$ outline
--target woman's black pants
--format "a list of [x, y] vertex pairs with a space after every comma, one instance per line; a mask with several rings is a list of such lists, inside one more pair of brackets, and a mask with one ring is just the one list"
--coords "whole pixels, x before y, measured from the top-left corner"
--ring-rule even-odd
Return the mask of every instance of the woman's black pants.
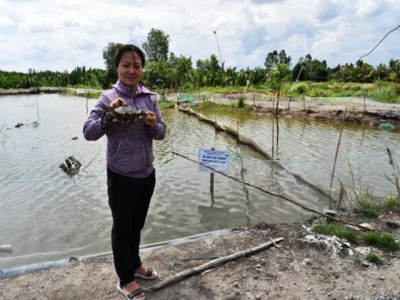
[[147, 178], [132, 178], [121, 175], [107, 169], [107, 180], [109, 201], [109, 205], [111, 209], [113, 221], [111, 236], [114, 261], [114, 265], [122, 286], [135, 280], [135, 270], [141, 266], [141, 260], [139, 254], [141, 231], [144, 226], [151, 198], [153, 194], [156, 180], [155, 177], [155, 169]]

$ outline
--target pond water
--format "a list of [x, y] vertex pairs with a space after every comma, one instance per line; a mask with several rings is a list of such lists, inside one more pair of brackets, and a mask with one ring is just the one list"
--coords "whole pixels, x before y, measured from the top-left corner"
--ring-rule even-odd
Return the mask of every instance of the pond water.
[[[0, 252], [0, 270], [30, 264], [111, 252], [110, 239], [111, 217], [107, 201], [105, 166], [106, 138], [89, 142], [83, 138], [82, 127], [95, 100], [57, 95], [0, 96], [0, 220], [0, 245], [11, 245], [12, 252]], [[312, 185], [330, 186], [332, 170], [340, 133], [340, 125], [287, 119], [279, 120], [279, 142], [274, 141], [274, 155], [279, 163], [270, 162], [252, 148], [238, 143], [234, 137], [224, 132], [216, 132], [212, 126], [175, 109], [163, 109], [163, 115], [168, 128], [166, 140], [155, 142], [157, 184], [142, 237], [142, 245], [161, 244], [175, 239], [227, 228], [251, 226], [260, 222], [293, 222], [309, 217], [310, 213], [282, 199], [219, 174], [214, 175], [214, 194], [210, 194], [210, 173], [199, 171], [199, 165], [172, 153], [176, 152], [197, 161], [200, 148], [230, 151], [229, 175], [275, 194], [281, 195], [320, 211], [328, 206], [327, 198]], [[394, 173], [385, 150], [391, 148], [394, 158], [398, 158], [400, 131], [389, 132], [370, 127], [344, 126], [332, 186], [336, 190], [340, 182], [381, 196], [393, 193], [396, 187], [385, 177]], [[244, 115], [202, 113], [212, 118], [230, 124], [237, 124], [268, 152], [272, 154], [272, 122], [269, 118]], [[58, 167], [71, 154], [83, 164], [77, 176], [70, 178]], [[25, 124], [17, 128], [18, 123]]]

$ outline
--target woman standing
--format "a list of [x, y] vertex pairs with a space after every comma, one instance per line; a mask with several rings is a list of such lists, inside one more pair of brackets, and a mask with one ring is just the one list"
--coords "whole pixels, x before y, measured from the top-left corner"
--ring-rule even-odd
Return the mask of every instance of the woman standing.
[[[152, 267], [147, 267], [142, 264], [139, 254], [140, 238], [141, 231], [144, 225], [156, 180], [154, 167], [153, 140], [162, 140], [165, 136], [166, 128], [154, 94], [141, 84], [142, 72], [145, 65], [145, 56], [141, 49], [133, 45], [124, 45], [116, 52], [116, 70], [118, 74], [118, 81], [112, 88], [101, 95], [84, 125], [83, 132], [86, 140], [97, 140], [106, 134], [107, 138], [107, 179], [109, 204], [112, 213], [113, 223], [111, 235], [115, 269], [119, 279], [117, 289], [128, 299], [145, 299], [145, 295], [135, 281], [135, 277], [140, 277], [146, 279], [157, 279], [157, 274]], [[136, 110], [145, 112], [142, 117], [132, 121], [122, 121], [110, 108], [114, 109], [123, 105], [133, 106]]]

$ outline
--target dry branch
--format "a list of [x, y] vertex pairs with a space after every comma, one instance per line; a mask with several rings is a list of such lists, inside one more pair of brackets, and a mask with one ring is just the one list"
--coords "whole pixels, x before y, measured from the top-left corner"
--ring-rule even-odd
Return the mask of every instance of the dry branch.
[[143, 291], [148, 292], [154, 292], [170, 284], [181, 280], [189, 276], [199, 272], [203, 271], [220, 264], [233, 260], [254, 254], [263, 250], [265, 250], [278, 243], [284, 240], [283, 238], [278, 238], [272, 241], [259, 245], [259, 246], [242, 251], [223, 257], [216, 259], [209, 262], [193, 268], [183, 271], [160, 282], [154, 285], [147, 288], [143, 289]]

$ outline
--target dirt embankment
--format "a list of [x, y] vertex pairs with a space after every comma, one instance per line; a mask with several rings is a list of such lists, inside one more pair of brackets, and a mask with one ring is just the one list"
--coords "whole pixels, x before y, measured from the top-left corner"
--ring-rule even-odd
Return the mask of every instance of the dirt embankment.
[[[144, 262], [155, 267], [159, 274], [159, 278], [153, 282], [138, 279], [138, 283], [146, 289], [179, 273], [210, 262], [215, 259], [251, 249], [277, 238], [283, 238], [283, 241], [268, 249], [249, 254], [243, 257], [216, 265], [171, 283], [152, 293], [147, 293], [146, 299], [339, 299], [400, 299], [400, 261], [398, 253], [384, 253], [376, 250], [382, 259], [383, 265], [376, 265], [365, 262], [365, 251], [369, 249], [367, 245], [352, 245], [331, 237], [330, 242], [321, 237], [312, 238], [311, 223], [305, 222], [296, 224], [273, 224], [261, 223], [251, 229], [235, 229], [227, 234], [209, 236], [208, 238], [174, 244], [161, 248], [147, 250], [142, 253]], [[0, 299], [124, 299], [115, 288], [117, 281], [111, 256], [102, 256], [81, 260], [72, 260], [67, 266], [44, 270], [11, 278], [0, 280]], [[380, 230], [389, 230], [396, 238], [400, 236], [400, 224], [399, 215], [391, 215], [389, 220], [382, 217], [373, 226]]]
[[[378, 126], [383, 123], [393, 124], [396, 128], [400, 128], [400, 104], [379, 103], [370, 99], [352, 98], [347, 103], [329, 102], [328, 99], [325, 103], [307, 102], [309, 103], [294, 102], [289, 104], [285, 102], [279, 103], [278, 113], [278, 117], [285, 118], [292, 118], [312, 120], [340, 123], [350, 123], [374, 126]], [[274, 116], [276, 111], [276, 103], [270, 102], [257, 102], [251, 105], [253, 114]]]

